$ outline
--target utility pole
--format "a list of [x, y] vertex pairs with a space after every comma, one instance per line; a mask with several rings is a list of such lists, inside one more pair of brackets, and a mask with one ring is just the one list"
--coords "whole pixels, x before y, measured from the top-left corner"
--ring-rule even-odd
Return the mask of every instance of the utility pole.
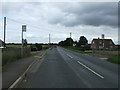
[[70, 39], [71, 37], [71, 31], [70, 33]]
[[49, 46], [50, 44], [50, 33], [49, 35]]
[[72, 33], [70, 31], [70, 47], [71, 45], [71, 35]]
[[6, 45], [5, 46], [5, 42], [6, 30], [6, 17], [4, 17], [4, 49]]
[[22, 49], [24, 45], [23, 44], [23, 30], [22, 33]]

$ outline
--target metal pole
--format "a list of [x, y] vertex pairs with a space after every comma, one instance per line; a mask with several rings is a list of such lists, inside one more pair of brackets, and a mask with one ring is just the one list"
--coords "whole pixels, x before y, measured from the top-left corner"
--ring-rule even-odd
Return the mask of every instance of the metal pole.
[[4, 48], [6, 45], [5, 46], [5, 41], [6, 29], [6, 17], [4, 17]]
[[70, 39], [71, 37], [71, 31], [70, 33]]
[[23, 29], [22, 31], [22, 49], [23, 47]]

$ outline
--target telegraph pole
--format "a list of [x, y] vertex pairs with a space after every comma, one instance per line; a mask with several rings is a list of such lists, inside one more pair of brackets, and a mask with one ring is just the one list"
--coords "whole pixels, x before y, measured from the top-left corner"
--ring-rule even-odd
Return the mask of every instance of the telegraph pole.
[[70, 33], [70, 39], [71, 37], [71, 31]]
[[50, 44], [50, 33], [49, 35], [49, 46]]
[[5, 46], [5, 42], [6, 30], [6, 17], [4, 17], [4, 49], [6, 45]]
[[71, 31], [70, 33], [70, 47], [71, 45]]

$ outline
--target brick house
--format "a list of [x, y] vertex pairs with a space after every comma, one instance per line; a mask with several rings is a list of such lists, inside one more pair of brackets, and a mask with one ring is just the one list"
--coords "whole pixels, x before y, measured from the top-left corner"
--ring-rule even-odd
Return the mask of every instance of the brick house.
[[114, 49], [115, 47], [115, 45], [113, 41], [111, 40], [113, 39], [101, 39], [97, 38], [99, 39], [93, 39], [91, 43], [91, 48], [94, 49]]

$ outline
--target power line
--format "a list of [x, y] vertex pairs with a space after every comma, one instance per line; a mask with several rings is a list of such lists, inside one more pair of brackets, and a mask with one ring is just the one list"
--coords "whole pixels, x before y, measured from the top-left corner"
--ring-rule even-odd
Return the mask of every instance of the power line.
[[[8, 20], [12, 21], [20, 24], [25, 24], [31, 26], [31, 27], [41, 30], [41, 29], [46, 29], [51, 31], [54, 31], [54, 32], [65, 33], [65, 31], [57, 31], [57, 30], [53, 30], [53, 28], [52, 29], [46, 28], [45, 27], [38, 27], [38, 26], [35, 26], [27, 23], [21, 22], [13, 19], [14, 19], [8, 18]], [[44, 31], [42, 30], [42, 31]]]
[[[25, 24], [35, 28], [41, 30], [42, 29], [46, 29], [52, 31], [54, 29], [50, 29], [43, 27], [45, 28], [36, 26], [26, 23], [23, 23]], [[21, 24], [23, 24], [22, 22], [9, 18], [8, 19], [8, 20]], [[65, 32], [57, 31], [58, 32], [64, 33]], [[54, 30], [54, 32], [55, 32], [55, 31]]]

